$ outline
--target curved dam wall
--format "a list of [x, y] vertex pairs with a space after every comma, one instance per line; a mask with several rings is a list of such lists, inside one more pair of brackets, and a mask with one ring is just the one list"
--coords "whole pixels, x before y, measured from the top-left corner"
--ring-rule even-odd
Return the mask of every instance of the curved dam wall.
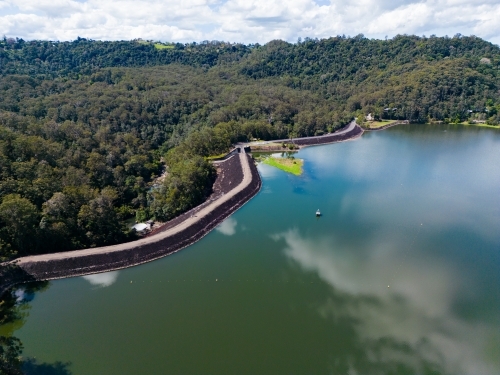
[[180, 250], [194, 243], [202, 238], [259, 192], [262, 183], [256, 167], [249, 155], [244, 156], [248, 158], [251, 175], [251, 182], [244, 189], [216, 208], [196, 223], [179, 232], [157, 242], [140, 245], [131, 248], [113, 252], [92, 254], [44, 261], [24, 262], [16, 270], [4, 275], [0, 288], [0, 292], [17, 283], [38, 280], [47, 280], [84, 275], [120, 269], [155, 260]]
[[309, 146], [340, 142], [358, 137], [363, 133], [363, 129], [357, 125], [353, 127], [353, 129], [347, 132], [339, 134], [333, 134], [324, 136], [310, 137], [304, 138], [294, 139], [294, 143], [300, 146]]

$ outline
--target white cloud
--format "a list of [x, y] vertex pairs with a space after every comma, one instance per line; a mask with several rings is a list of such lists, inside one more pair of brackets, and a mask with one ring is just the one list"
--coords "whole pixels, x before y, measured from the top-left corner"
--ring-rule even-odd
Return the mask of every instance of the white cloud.
[[299, 37], [323, 38], [343, 34], [354, 36], [361, 33], [368, 37], [381, 38], [398, 34], [436, 35], [473, 34], [500, 44], [500, 4], [493, 0], [482, 0], [475, 2], [460, 0], [361, 0], [354, 3], [341, 0], [230, 0], [226, 1], [210, 0], [187, 0], [183, 1], [163, 0], [86, 0], [0, 0], [0, 34], [27, 39], [72, 40], [79, 36], [104, 40], [128, 40], [140, 37], [154, 40], [184, 42], [207, 40], [219, 40], [248, 43], [256, 42], [265, 43], [273, 39], [282, 39], [294, 42]]

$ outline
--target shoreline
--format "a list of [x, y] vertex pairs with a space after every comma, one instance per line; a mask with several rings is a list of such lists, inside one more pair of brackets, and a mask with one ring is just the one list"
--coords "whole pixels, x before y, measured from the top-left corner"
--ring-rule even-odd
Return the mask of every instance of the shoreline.
[[364, 128], [365, 131], [377, 131], [386, 129], [394, 126], [401, 125], [419, 124], [424, 125], [437, 125], [458, 126], [475, 127], [479, 128], [500, 129], [500, 125], [490, 125], [483, 123], [477, 123], [471, 124], [463, 122], [461, 123], [450, 123], [436, 122], [416, 123], [412, 123], [408, 120], [403, 120], [388, 124], [378, 128]]
[[[235, 148], [214, 163], [219, 170], [212, 194], [206, 201], [171, 220], [139, 240], [110, 246], [23, 257], [0, 264], [0, 296], [16, 284], [81, 276], [118, 270], [150, 262], [175, 253], [199, 241], [227, 218], [258, 194], [262, 186], [262, 181], [252, 157], [243, 150], [251, 151], [251, 145], [239, 144], [240, 152]], [[300, 148], [309, 147], [355, 140], [361, 137], [364, 131], [377, 131], [404, 124], [409, 124], [408, 119], [374, 129], [363, 129], [354, 120], [338, 132], [321, 136], [298, 138], [291, 139]], [[474, 124], [457, 124], [467, 126], [478, 126]], [[497, 128], [493, 126], [486, 127]]]
[[326, 141], [321, 143], [309, 144], [300, 145], [300, 148], [319, 146], [330, 144], [346, 142], [355, 140], [361, 137], [365, 130], [360, 127], [360, 126], [356, 124], [357, 126], [356, 131], [352, 133], [347, 137], [339, 137], [339, 139], [332, 140], [330, 141]]
[[[450, 125], [467, 126], [480, 128], [499, 129], [500, 129], [500, 125], [489, 125], [485, 123], [477, 123], [471, 124], [467, 123], [463, 122], [465, 123], [456, 123], [458, 124], [453, 123], [441, 124], [439, 125]], [[427, 123], [425, 124], [433, 125], [436, 123]]]
[[[334, 133], [331, 133], [319, 136], [314, 136], [298, 138], [283, 139], [267, 141], [261, 144], [242, 143], [241, 145], [249, 148], [249, 152], [293, 152], [305, 147], [315, 146], [342, 142], [359, 138], [365, 130], [354, 121], [351, 121], [346, 127], [341, 129]], [[285, 149], [276, 147], [271, 149], [261, 149], [268, 143], [285, 143], [289, 144], [292, 143], [299, 148], [292, 150], [285, 148]]]
[[87, 275], [122, 269], [149, 262], [177, 252], [197, 242], [214, 229], [224, 220], [244, 205], [260, 191], [262, 184], [261, 178], [251, 157], [245, 153], [241, 153], [238, 158], [230, 158], [235, 160], [239, 159], [242, 172], [241, 182], [211, 201], [207, 201], [184, 214], [184, 220], [171, 227], [164, 226], [150, 236], [134, 241], [116, 245], [57, 253], [23, 257], [4, 264], [7, 270], [1, 273], [2, 283], [0, 287], [0, 294], [17, 284], [26, 282], [48, 280]]
[[[1, 271], [0, 295], [16, 284], [34, 281], [51, 280], [107, 272], [126, 268], [150, 262], [177, 252], [199, 241], [216, 227], [250, 200], [261, 190], [262, 181], [252, 158], [242, 148], [239, 154], [233, 150], [216, 162], [221, 171], [214, 185], [214, 192], [206, 201], [166, 223], [141, 239], [116, 245], [63, 252], [22, 257], [3, 264], [8, 271]], [[365, 131], [353, 121], [347, 127], [335, 133], [321, 136], [291, 139], [301, 148], [341, 142], [358, 139]]]

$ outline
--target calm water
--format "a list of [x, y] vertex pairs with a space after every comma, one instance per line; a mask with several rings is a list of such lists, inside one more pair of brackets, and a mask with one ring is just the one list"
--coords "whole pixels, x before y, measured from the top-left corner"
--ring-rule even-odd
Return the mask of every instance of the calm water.
[[[66, 362], [72, 374], [475, 374], [499, 374], [500, 370], [500, 131], [486, 129], [411, 125], [368, 134], [356, 141], [304, 149], [296, 156], [305, 159], [305, 173], [298, 178], [266, 165], [258, 166], [264, 181], [261, 193], [201, 241], [177, 254], [149, 264], [117, 272], [52, 282], [46, 291], [34, 295], [24, 321], [4, 328], [23, 340], [27, 356], [35, 356], [39, 363]], [[324, 216], [318, 219], [313, 215], [319, 207]]]

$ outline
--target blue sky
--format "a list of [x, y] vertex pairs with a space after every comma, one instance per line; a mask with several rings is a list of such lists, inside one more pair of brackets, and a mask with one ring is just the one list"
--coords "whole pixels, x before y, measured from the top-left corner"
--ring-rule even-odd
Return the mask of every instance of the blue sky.
[[163, 41], [185, 42], [209, 40], [250, 43], [265, 43], [275, 38], [295, 42], [299, 37], [323, 38], [343, 34], [353, 36], [361, 33], [370, 38], [383, 38], [401, 34], [452, 36], [457, 34], [478, 36], [496, 44], [500, 44], [500, 2], [496, 0], [467, 1], [463, 0], [361, 0], [357, 1], [331, 0], [154, 0], [0, 0], [0, 34], [27, 39], [74, 40], [77, 36], [101, 40], [127, 40], [139, 38]]

